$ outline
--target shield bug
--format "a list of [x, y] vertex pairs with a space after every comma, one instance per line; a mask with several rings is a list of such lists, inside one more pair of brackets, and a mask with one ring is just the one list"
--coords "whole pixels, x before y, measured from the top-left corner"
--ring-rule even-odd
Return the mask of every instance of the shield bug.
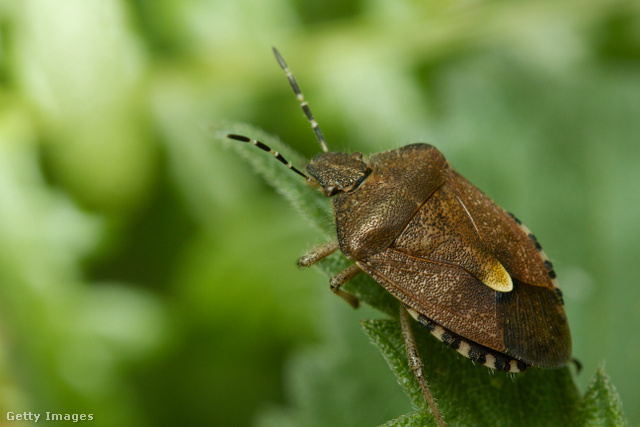
[[491, 369], [515, 373], [522, 372], [529, 366], [553, 369], [565, 366], [571, 358], [571, 338], [562, 296], [552, 264], [534, 235], [512, 214], [504, 210], [452, 168], [441, 152], [431, 145], [419, 143], [372, 155], [366, 160], [361, 153], [330, 152], [322, 134], [293, 76], [275, 47], [274, 53], [319, 141], [323, 151], [307, 165], [305, 174], [263, 143], [244, 136], [229, 134], [228, 138], [251, 143], [272, 154], [290, 169], [321, 188], [325, 196], [332, 198], [337, 238], [310, 251], [299, 259], [299, 266], [308, 267], [338, 250], [354, 263], [329, 281], [331, 290], [357, 308], [358, 298], [341, 290], [341, 285], [364, 271], [400, 301], [400, 320], [410, 365], [439, 424], [445, 425], [429, 390], [410, 325], [409, 316], [428, 329], [434, 336], [466, 357]]

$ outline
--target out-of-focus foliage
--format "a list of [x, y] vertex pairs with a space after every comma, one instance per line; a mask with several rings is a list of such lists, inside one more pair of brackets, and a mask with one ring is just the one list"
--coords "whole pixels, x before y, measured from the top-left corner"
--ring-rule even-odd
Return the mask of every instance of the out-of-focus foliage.
[[[384, 315], [368, 310], [353, 311], [330, 293], [325, 277], [295, 268], [296, 257], [327, 236], [307, 224], [233, 153], [221, 148], [208, 129], [224, 121], [247, 121], [277, 136], [308, 157], [319, 149], [269, 49], [276, 44], [296, 75], [332, 149], [377, 152], [417, 141], [433, 142], [459, 171], [532, 228], [552, 258], [562, 286], [574, 341], [574, 355], [584, 363], [584, 372], [575, 379], [583, 392], [603, 359], [632, 424], [640, 423], [640, 337], [634, 329], [640, 322], [640, 262], [640, 190], [640, 6], [637, 2], [608, 0], [461, 2], [393, 0], [356, 1], [90, 0], [0, 0], [0, 387], [0, 412], [92, 413], [94, 425], [284, 425], [288, 420], [321, 418], [334, 425], [379, 425], [412, 409], [378, 351], [368, 343], [357, 319]], [[610, 390], [609, 381], [600, 374], [586, 396]], [[583, 412], [586, 420], [619, 410], [603, 404], [601, 414]]]

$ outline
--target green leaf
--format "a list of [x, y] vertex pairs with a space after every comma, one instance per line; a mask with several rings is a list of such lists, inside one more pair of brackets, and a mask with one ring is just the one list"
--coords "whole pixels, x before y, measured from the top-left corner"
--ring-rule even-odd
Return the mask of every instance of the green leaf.
[[[416, 341], [425, 365], [425, 374], [440, 409], [448, 425], [536, 426], [599, 425], [625, 425], [617, 394], [604, 373], [599, 371], [583, 403], [568, 367], [557, 370], [530, 368], [525, 373], [517, 375], [494, 371], [473, 363], [431, 336], [426, 329], [414, 325]], [[291, 202], [294, 207], [329, 239], [333, 237], [330, 203], [321, 193], [310, 188], [306, 182], [270, 156], [259, 152], [251, 144], [227, 140], [226, 135], [232, 132], [260, 140], [282, 154], [301, 169], [302, 162], [300, 156], [276, 138], [250, 126], [238, 124], [217, 127], [213, 131], [214, 137], [247, 159], [264, 178]], [[425, 403], [419, 386], [408, 364], [399, 322], [394, 319], [362, 320], [364, 331], [380, 351], [417, 411], [388, 422], [386, 426], [436, 425]], [[398, 302], [370, 277], [361, 274], [343, 286], [345, 290], [355, 295], [363, 302], [397, 319]], [[318, 267], [330, 277], [345, 269], [350, 263], [339, 252], [318, 263]], [[322, 408], [314, 408], [320, 418], [323, 413]], [[322, 426], [322, 420], [316, 417], [315, 423]]]
[[[422, 328], [414, 327], [418, 348], [425, 364], [425, 374], [445, 420], [450, 425], [499, 425], [562, 426], [570, 425], [579, 401], [579, 394], [568, 369], [550, 370], [531, 368], [525, 373], [517, 375], [493, 371], [479, 365], [475, 365], [438, 341]], [[424, 401], [419, 387], [408, 364], [399, 322], [388, 320], [371, 320], [362, 322], [364, 329], [378, 347], [416, 407], [424, 407]], [[387, 425], [404, 425], [404, 420], [396, 420], [397, 424]]]
[[430, 415], [423, 412], [418, 412], [402, 416], [394, 420], [384, 424], [384, 427], [414, 427], [433, 426], [437, 426], [435, 419]]
[[628, 422], [623, 413], [622, 406], [618, 393], [615, 387], [601, 366], [596, 372], [582, 400], [580, 409], [579, 418], [581, 426], [627, 426]]

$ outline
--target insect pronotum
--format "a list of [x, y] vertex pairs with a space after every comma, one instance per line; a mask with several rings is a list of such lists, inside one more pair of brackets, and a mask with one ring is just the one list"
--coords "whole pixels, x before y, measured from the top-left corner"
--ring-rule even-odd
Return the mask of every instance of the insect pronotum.
[[534, 235], [513, 215], [505, 211], [453, 169], [438, 150], [431, 145], [418, 143], [370, 156], [366, 161], [360, 153], [343, 153], [330, 151], [294, 77], [275, 47], [274, 52], [324, 152], [312, 158], [304, 173], [263, 143], [245, 136], [230, 134], [228, 138], [251, 143], [271, 153], [291, 170], [320, 187], [325, 195], [332, 198], [337, 238], [313, 249], [299, 259], [298, 264], [307, 268], [339, 249], [354, 264], [330, 279], [330, 289], [354, 307], [358, 306], [358, 298], [340, 289], [342, 285], [363, 271], [399, 300], [401, 327], [410, 366], [438, 424], [444, 426], [443, 418], [430, 391], [409, 321], [409, 315], [444, 343], [471, 360], [496, 370], [518, 373], [531, 366], [553, 369], [565, 366], [571, 357], [571, 338], [562, 296], [552, 264]]

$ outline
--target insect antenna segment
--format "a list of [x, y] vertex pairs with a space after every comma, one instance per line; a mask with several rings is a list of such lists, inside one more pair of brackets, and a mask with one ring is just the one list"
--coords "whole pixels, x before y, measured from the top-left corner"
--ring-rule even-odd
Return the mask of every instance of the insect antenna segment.
[[293, 75], [282, 57], [275, 47], [273, 47], [273, 52], [280, 66], [286, 74], [290, 84], [299, 102], [301, 107], [312, 127], [320, 144], [323, 151], [328, 152], [328, 148], [318, 124], [312, 114], [307, 102], [306, 102], [302, 93]]
[[310, 178], [295, 167], [288, 161], [279, 153], [263, 143], [257, 140], [249, 138], [245, 136], [234, 134], [228, 134], [227, 138], [243, 142], [251, 143], [262, 150], [267, 151], [274, 155], [275, 158], [285, 165], [291, 170], [299, 175], [303, 177], [308, 181], [310, 181]]

